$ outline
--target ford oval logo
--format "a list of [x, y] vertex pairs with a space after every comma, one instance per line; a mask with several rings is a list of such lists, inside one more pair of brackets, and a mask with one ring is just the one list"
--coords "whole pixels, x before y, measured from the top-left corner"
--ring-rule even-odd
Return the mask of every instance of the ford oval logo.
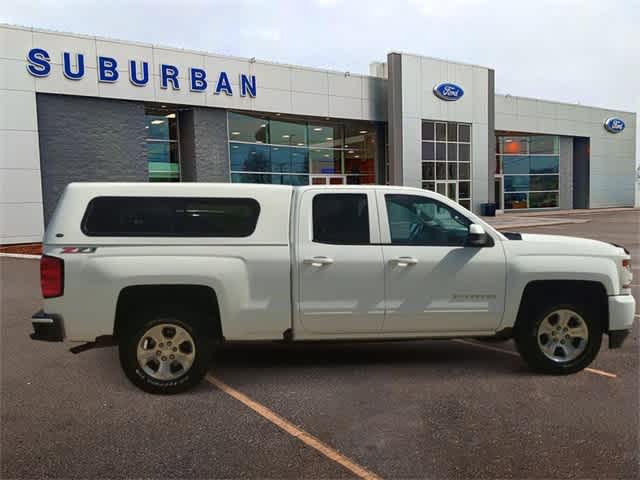
[[625, 127], [625, 123], [622, 119], [615, 117], [611, 117], [604, 122], [604, 126], [606, 130], [612, 133], [619, 133], [623, 131]]
[[434, 87], [434, 94], [439, 98], [446, 101], [456, 101], [463, 97], [464, 91], [461, 87], [452, 83], [440, 83]]

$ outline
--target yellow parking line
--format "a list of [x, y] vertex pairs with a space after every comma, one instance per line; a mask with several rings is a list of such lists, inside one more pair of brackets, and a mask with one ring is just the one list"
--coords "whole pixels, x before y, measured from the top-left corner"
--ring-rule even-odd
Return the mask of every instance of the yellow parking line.
[[270, 409], [223, 382], [210, 374], [207, 374], [205, 378], [210, 383], [237, 400], [263, 417], [290, 435], [296, 438], [325, 456], [353, 473], [360, 478], [368, 480], [381, 480], [381, 477], [366, 469], [307, 432], [296, 426]]
[[[462, 343], [472, 345], [477, 347], [500, 352], [515, 356], [519, 356], [519, 353], [512, 351], [504, 349], [498, 348], [488, 345], [481, 344], [471, 341], [460, 339], [455, 339], [453, 340]], [[588, 367], [583, 370], [591, 373], [603, 376], [610, 378], [617, 378], [616, 374], [592, 368]]]

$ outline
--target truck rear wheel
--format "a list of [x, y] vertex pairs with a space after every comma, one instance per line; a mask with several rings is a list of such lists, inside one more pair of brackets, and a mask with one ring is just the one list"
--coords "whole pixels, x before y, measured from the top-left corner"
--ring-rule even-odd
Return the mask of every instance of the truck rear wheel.
[[149, 321], [142, 322], [141, 326], [131, 329], [123, 334], [119, 344], [120, 363], [126, 375], [132, 383], [146, 392], [158, 394], [173, 394], [185, 391], [199, 383], [206, 373], [211, 357], [212, 342], [203, 333], [200, 327], [201, 323], [194, 318], [184, 321], [172, 316], [158, 316]]
[[534, 309], [530, 312], [525, 312], [523, 316], [519, 321], [515, 331], [515, 339], [518, 350], [523, 358], [532, 369], [545, 373], [554, 374], [568, 374], [577, 372], [585, 368], [592, 362], [599, 352], [602, 336], [602, 328], [601, 323], [594, 313], [596, 309], [587, 309], [583, 304], [563, 304], [560, 303], [542, 308]]

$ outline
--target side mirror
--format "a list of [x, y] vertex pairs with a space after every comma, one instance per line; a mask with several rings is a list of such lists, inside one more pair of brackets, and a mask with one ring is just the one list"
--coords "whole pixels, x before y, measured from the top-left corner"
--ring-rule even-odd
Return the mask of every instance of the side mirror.
[[466, 246], [477, 247], [481, 247], [488, 246], [492, 243], [491, 238], [486, 233], [482, 226], [478, 224], [471, 224], [469, 227], [469, 232], [466, 241]]

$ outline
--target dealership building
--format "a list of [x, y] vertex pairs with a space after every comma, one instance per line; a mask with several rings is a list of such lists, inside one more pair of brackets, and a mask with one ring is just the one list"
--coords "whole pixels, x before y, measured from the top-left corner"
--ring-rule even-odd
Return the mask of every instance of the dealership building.
[[115, 40], [5, 25], [0, 27], [0, 244], [38, 242], [65, 185], [75, 181], [245, 182], [298, 185], [319, 184], [388, 184], [412, 186], [436, 191], [479, 213], [483, 204], [494, 203], [502, 211], [633, 206], [635, 193], [636, 113], [495, 94], [495, 72], [490, 68], [396, 52], [389, 53], [384, 61], [371, 63], [369, 76]]

